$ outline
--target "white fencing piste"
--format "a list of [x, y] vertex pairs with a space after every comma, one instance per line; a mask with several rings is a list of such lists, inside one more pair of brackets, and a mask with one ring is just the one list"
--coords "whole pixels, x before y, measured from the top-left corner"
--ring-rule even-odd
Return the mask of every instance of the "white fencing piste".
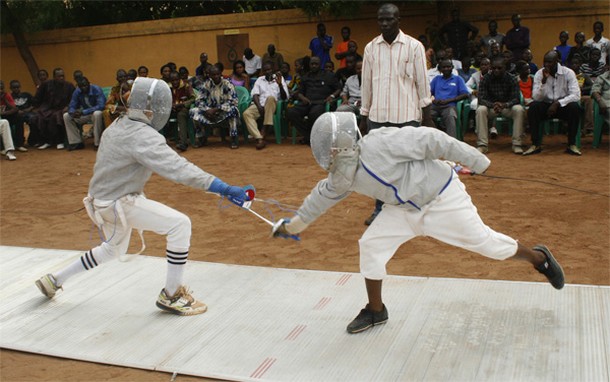
[[178, 317], [155, 308], [155, 300], [165, 281], [165, 258], [138, 256], [128, 263], [114, 262], [73, 277], [51, 302], [33, 284], [37, 278], [68, 263], [82, 252], [0, 246], [0, 347], [22, 351], [165, 372], [234, 380], [273, 381], [609, 381], [610, 374], [610, 287], [568, 285], [560, 292], [545, 283], [406, 277], [391, 276], [384, 284], [384, 295], [390, 318], [388, 323], [359, 334], [349, 335], [344, 329], [366, 302], [363, 281], [359, 274], [252, 267], [189, 261], [185, 275], [194, 294], [209, 306], [209, 311], [200, 316]]

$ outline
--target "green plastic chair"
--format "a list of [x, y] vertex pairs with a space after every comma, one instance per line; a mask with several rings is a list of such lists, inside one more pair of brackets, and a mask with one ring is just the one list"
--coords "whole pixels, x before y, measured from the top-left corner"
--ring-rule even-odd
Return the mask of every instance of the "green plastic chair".
[[604, 117], [600, 113], [599, 103], [595, 100], [593, 100], [594, 126], [594, 132], [593, 145], [592, 143], [593, 148], [598, 148], [601, 142], [602, 136], [602, 130], [604, 122]]
[[245, 124], [243, 120], [243, 113], [250, 105], [251, 101], [251, 97], [249, 91], [245, 87], [239, 86], [235, 86], [235, 89], [238, 96], [238, 108], [240, 115], [240, 119], [244, 136], [246, 143], [248, 140], [248, 131]]

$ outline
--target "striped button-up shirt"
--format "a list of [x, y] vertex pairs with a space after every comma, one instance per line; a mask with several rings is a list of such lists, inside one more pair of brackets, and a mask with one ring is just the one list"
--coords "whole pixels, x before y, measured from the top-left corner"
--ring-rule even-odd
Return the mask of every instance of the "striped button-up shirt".
[[400, 31], [395, 40], [390, 45], [380, 35], [367, 44], [364, 53], [362, 76], [362, 99], [361, 114], [376, 122], [404, 123], [411, 121], [421, 121], [422, 117], [421, 108], [431, 104], [431, 94], [427, 76], [425, 52], [423, 45], [417, 40]]

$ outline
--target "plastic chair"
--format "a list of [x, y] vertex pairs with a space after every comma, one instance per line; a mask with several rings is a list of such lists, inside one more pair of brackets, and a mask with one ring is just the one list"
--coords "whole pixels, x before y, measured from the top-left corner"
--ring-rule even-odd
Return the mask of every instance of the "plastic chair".
[[595, 100], [593, 100], [594, 126], [594, 132], [593, 145], [592, 143], [593, 148], [598, 148], [601, 142], [602, 136], [602, 128], [604, 123], [604, 119], [600, 112], [599, 103]]
[[238, 108], [240, 115], [240, 119], [244, 136], [246, 143], [248, 140], [248, 131], [243, 120], [243, 113], [250, 105], [251, 101], [251, 97], [249, 91], [245, 87], [239, 86], [235, 86], [235, 89], [238, 96]]
[[110, 87], [102, 87], [102, 90], [105, 97], [107, 99], [109, 95], [112, 88], [112, 86], [108, 86]]

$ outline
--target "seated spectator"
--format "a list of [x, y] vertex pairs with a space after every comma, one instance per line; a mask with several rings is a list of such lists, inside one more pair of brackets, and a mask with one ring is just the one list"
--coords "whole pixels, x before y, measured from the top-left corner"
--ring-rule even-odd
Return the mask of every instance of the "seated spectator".
[[169, 76], [172, 71], [172, 67], [168, 64], [164, 64], [160, 69], [161, 80], [162, 78], [169, 86], [169, 80], [170, 82]]
[[457, 112], [456, 105], [458, 101], [468, 98], [470, 93], [461, 77], [451, 73], [454, 69], [450, 59], [446, 58], [439, 63], [441, 75], [437, 76], [431, 81], [431, 93], [434, 98], [431, 109], [431, 116], [434, 120], [438, 117], [442, 119], [442, 124], [447, 134], [455, 138], [457, 137], [457, 128], [456, 124], [457, 118]]
[[349, 42], [348, 43], [348, 55], [355, 56], [356, 60], [361, 59], [362, 59], [362, 56], [357, 52], [358, 46], [356, 41], [352, 40]]
[[14, 145], [12, 139], [10, 125], [8, 121], [4, 119], [0, 119], [0, 133], [1, 139], [3, 146], [2, 155], [6, 155], [6, 159], [13, 161], [17, 159], [14, 153]]
[[148, 69], [146, 66], [140, 66], [138, 69], [138, 76], [141, 77], [148, 77], [149, 70]]
[[596, 48], [591, 48], [589, 55], [589, 62], [583, 62], [580, 69], [582, 73], [588, 75], [593, 82], [600, 75], [606, 71], [606, 67], [601, 63], [600, 59], [601, 55], [601, 51]]
[[554, 47], [554, 51], [555, 49], [560, 55], [561, 59], [560, 64], [567, 67], [569, 53], [572, 47], [566, 43], [569, 39], [569, 35], [568, 31], [562, 31], [559, 35], [560, 44]]
[[284, 62], [282, 54], [276, 52], [276, 48], [274, 44], [269, 44], [267, 48], [267, 52], [263, 56], [262, 61], [263, 65], [266, 62], [272, 62], [273, 68], [273, 72], [276, 72], [280, 70], [281, 66]]
[[347, 79], [356, 73], [355, 67], [356, 65], [356, 57], [351, 55], [346, 57], [346, 66], [337, 70], [335, 76], [339, 82], [339, 83], [342, 88]]
[[566, 153], [580, 156], [581, 152], [576, 145], [576, 135], [579, 123], [579, 109], [578, 102], [580, 98], [580, 91], [575, 73], [571, 69], [560, 66], [557, 52], [553, 50], [546, 53], [544, 57], [544, 67], [535, 74], [534, 78], [533, 99], [528, 111], [528, 118], [531, 134], [532, 145], [522, 155], [530, 155], [542, 152], [541, 141], [541, 133], [540, 124], [544, 119], [557, 118], [568, 121], [568, 146]]
[[57, 67], [53, 72], [53, 79], [43, 82], [39, 87], [34, 98], [34, 104], [37, 108], [39, 129], [42, 134], [44, 143], [38, 149], [43, 150], [55, 145], [57, 149], [65, 149], [64, 142], [66, 139], [66, 133], [63, 118], [63, 114], [68, 110], [68, 106], [75, 88], [71, 83], [65, 81], [65, 75], [63, 69]]
[[610, 71], [606, 71], [605, 73], [597, 77], [596, 81], [593, 83], [591, 91], [591, 98], [598, 102], [600, 114], [603, 116], [606, 125], [610, 125]]
[[426, 35], [421, 35], [417, 38], [422, 44], [424, 46], [426, 58], [426, 69], [428, 70], [432, 68], [437, 66], [435, 53], [433, 48], [431, 48], [428, 38]]
[[334, 62], [330, 61], [327, 61], [324, 66], [324, 70], [334, 75]]
[[127, 83], [127, 72], [123, 69], [119, 69], [116, 73], [117, 84], [112, 87], [108, 96], [105, 107], [103, 111], [103, 118], [105, 127], [107, 127], [122, 113], [126, 112], [127, 99], [129, 95], [129, 90], [130, 88]]
[[209, 69], [212, 65], [208, 62], [208, 56], [206, 52], [202, 52], [200, 55], [199, 59], [200, 61], [200, 65], [196, 68], [195, 72], [195, 76], [203, 77], [207, 77], [207, 73]]
[[351, 29], [347, 26], [341, 27], [341, 34], [342, 40], [337, 46], [335, 55], [335, 59], [339, 60], [339, 69], [346, 67], [346, 63], [345, 58], [349, 55], [348, 48], [348, 44], [351, 39]]
[[527, 62], [530, 68], [530, 73], [531, 73], [535, 74], [538, 70], [538, 68], [536, 64], [532, 62], [533, 58], [533, 57], [532, 53], [530, 49], [525, 49], [522, 54], [522, 60], [526, 62]]
[[295, 60], [295, 74], [292, 79], [289, 83], [288, 86], [290, 94], [289, 95], [290, 99], [288, 107], [292, 107], [293, 102], [297, 100], [298, 90], [301, 83], [302, 78], [305, 74], [309, 73], [309, 69], [310, 57], [306, 55], [305, 57]]
[[[512, 60], [512, 56], [513, 57], [511, 52], [507, 50], [508, 51], [504, 51], [502, 57], [505, 63], [506, 67], [506, 72], [514, 76], [517, 76], [515, 64]], [[490, 61], [493, 63], [494, 60]]]
[[179, 75], [181, 80], [187, 83], [190, 77], [188, 68], [184, 66], [181, 66], [178, 70]]
[[471, 97], [470, 107], [473, 112], [477, 109], [478, 103], [478, 91], [481, 79], [484, 76], [488, 73], [491, 65], [488, 58], [484, 57], [480, 63], [480, 70], [472, 74], [470, 78], [466, 83], [467, 88], [471, 89]]
[[573, 58], [579, 55], [581, 62], [589, 62], [589, 54], [590, 48], [584, 44], [585, 40], [585, 36], [583, 32], [576, 32], [574, 39], [576, 45], [571, 47], [568, 55], [567, 60], [568, 66], [571, 66]]
[[[438, 62], [439, 64], [435, 67], [428, 70], [426, 75], [430, 83], [438, 76], [442, 74], [440, 70], [440, 62], [444, 60], [445, 54], [444, 55], [444, 50], [439, 50], [437, 53], [437, 57], [441, 57], [443, 58], [438, 58]], [[455, 68], [451, 71], [453, 75], [459, 76], [458, 72]]]
[[[264, 149], [266, 145], [264, 138], [267, 132], [273, 129], [273, 118], [276, 112], [277, 104], [277, 100], [287, 100], [289, 95], [287, 84], [279, 72], [273, 73], [273, 62], [265, 62], [262, 67], [263, 75], [257, 79], [251, 92], [252, 98], [252, 104], [243, 112], [243, 118], [249, 133], [257, 141], [256, 148], [258, 150]], [[263, 126], [261, 131], [259, 131], [256, 120], [263, 116]]]
[[250, 77], [258, 77], [260, 73], [262, 66], [262, 62], [261, 57], [255, 54], [251, 48], [246, 48], [242, 59], [245, 64], [245, 68], [246, 74]]
[[105, 107], [106, 101], [103, 91], [100, 86], [90, 84], [86, 77], [81, 77], [78, 83], [78, 87], [73, 93], [67, 112], [63, 114], [63, 118], [66, 130], [68, 141], [68, 151], [84, 149], [84, 143], [81, 134], [82, 125], [87, 124], [93, 124], [93, 130], [94, 146], [96, 150], [100, 143], [101, 135], [104, 127], [103, 122], [103, 111]]
[[502, 57], [501, 45], [500, 43], [493, 41], [495, 42], [491, 42], [488, 58], [490, 59], [490, 61], [494, 60], [495, 58]]
[[454, 69], [458, 70], [462, 68], [462, 64], [461, 61], [455, 58], [453, 48], [449, 47], [448, 47], [444, 49], [445, 53], [445, 59], [450, 59], [454, 68]]
[[130, 85], [131, 84], [133, 84], [133, 80], [134, 82], [138, 75], [138, 72], [135, 70], [137, 69], [129, 69], [127, 72], [127, 81], [131, 81]]
[[189, 109], [195, 98], [195, 93], [188, 82], [180, 78], [180, 73], [175, 71], [170, 73], [170, 87], [172, 94], [172, 110], [170, 114], [170, 121], [176, 119], [179, 138], [179, 140], [176, 146], [180, 151], [186, 151], [188, 148], [189, 137], [188, 139], [188, 129]]
[[478, 106], [476, 110], [477, 149], [484, 154], [488, 152], [488, 124], [489, 120], [501, 115], [505, 117], [513, 119], [512, 146], [512, 151], [516, 154], [523, 154], [521, 138], [523, 131], [524, 108], [520, 104], [519, 86], [517, 81], [513, 76], [506, 72], [506, 64], [503, 59], [496, 58], [492, 63], [490, 72], [481, 79], [478, 95]]
[[37, 85], [37, 89], [39, 88], [41, 84], [48, 80], [48, 72], [44, 69], [40, 69], [37, 73], [38, 84]]
[[79, 80], [84, 77], [84, 75], [82, 71], [77, 69], [73, 73], [73, 79], [75, 84], [78, 84]]
[[593, 82], [589, 76], [581, 71], [582, 62], [579, 56], [577, 56], [572, 59], [572, 64], [571, 68], [576, 75], [581, 94], [581, 105], [584, 109], [584, 129], [583, 133], [586, 135], [592, 135], [594, 125], [593, 118], [593, 104], [591, 96], [591, 90]]
[[465, 81], [463, 82], [467, 82], [470, 78], [477, 70], [473, 68], [472, 68], [471, 64], [472, 60], [469, 56], [464, 56], [461, 62], [461, 68], [456, 71], [458, 71], [458, 75]]
[[320, 65], [321, 61], [319, 57], [311, 57], [310, 64], [310, 71], [302, 77], [300, 85], [297, 94], [298, 104], [287, 110], [287, 120], [292, 123], [303, 138], [300, 142], [302, 144], [310, 144], [310, 139], [311, 127], [317, 118], [325, 112], [326, 104], [335, 101], [341, 89], [335, 76], [329, 72], [321, 70]]
[[250, 91], [251, 87], [250, 81], [250, 77], [246, 74], [245, 69], [245, 63], [241, 60], [236, 60], [233, 64], [233, 70], [232, 74], [228, 78], [231, 83], [235, 86], [240, 86], [244, 87]]
[[198, 123], [196, 135], [201, 137], [199, 144], [203, 146], [207, 143], [208, 131], [213, 128], [228, 129], [230, 135], [231, 149], [238, 149], [238, 132], [237, 128], [239, 120], [238, 97], [234, 87], [228, 80], [222, 78], [220, 69], [215, 65], [209, 68], [209, 78], [204, 81], [199, 89], [199, 93], [195, 101], [195, 107], [190, 109], [190, 116]]
[[280, 68], [280, 71], [282, 75], [282, 76], [286, 82], [287, 83], [288, 83], [292, 80], [293, 76], [290, 73], [290, 64], [287, 62], [283, 62]]
[[6, 93], [4, 81], [0, 80], [0, 116], [9, 122], [9, 125], [13, 126], [15, 130], [12, 134], [12, 139], [18, 150], [24, 152], [29, 151], [24, 147], [25, 137], [24, 139], [23, 119], [19, 114], [19, 110], [16, 106], [15, 102], [10, 93]]
[[516, 63], [516, 70], [518, 74], [519, 87], [524, 100], [524, 105], [527, 107], [533, 101], [532, 97], [533, 85], [533, 77], [530, 73], [530, 67], [526, 62], [521, 60]]
[[360, 110], [361, 102], [361, 78], [363, 61], [361, 59], [356, 62], [355, 69], [356, 74], [352, 75], [346, 80], [341, 93], [342, 103], [337, 109], [337, 111], [345, 111], [352, 112], [358, 115]]
[[28, 144], [31, 147], [39, 147], [43, 142], [41, 142], [41, 135], [38, 129], [37, 115], [34, 111], [33, 102], [33, 97], [30, 93], [21, 91], [21, 83], [17, 80], [10, 81], [11, 95], [18, 110], [18, 115], [23, 123], [27, 123], [29, 127]]

